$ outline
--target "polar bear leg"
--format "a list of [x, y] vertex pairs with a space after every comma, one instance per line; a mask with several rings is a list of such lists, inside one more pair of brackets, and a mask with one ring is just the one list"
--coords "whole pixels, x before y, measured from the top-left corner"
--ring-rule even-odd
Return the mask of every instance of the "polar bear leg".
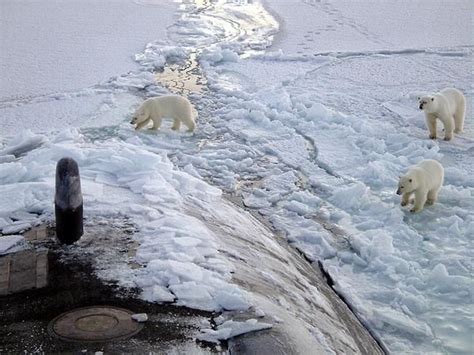
[[422, 210], [425, 204], [427, 197], [427, 192], [417, 191], [415, 193], [415, 202], [414, 206], [410, 211], [414, 213], [418, 212]]
[[156, 118], [154, 119], [153, 120], [153, 126], [149, 129], [152, 130], [158, 130], [160, 128], [162, 120], [161, 118]]
[[451, 116], [443, 116], [445, 117], [441, 117], [441, 119], [444, 125], [445, 135], [444, 140], [448, 141], [452, 139], [454, 128], [454, 118]]
[[409, 202], [409, 200], [411, 193], [406, 193], [402, 195], [401, 206], [406, 206]]
[[459, 105], [456, 108], [456, 110], [454, 114], [454, 121], [455, 127], [454, 132], [457, 133], [461, 133], [463, 130], [465, 116], [466, 106], [465, 97], [461, 96]]
[[427, 127], [429, 131], [429, 138], [432, 139], [436, 139], [436, 131], [437, 127], [436, 116], [435, 116], [431, 114], [426, 114], [425, 117], [425, 122]]
[[144, 121], [140, 123], [138, 123], [135, 129], [136, 130], [138, 130], [144, 127], [149, 123], [151, 119], [149, 118]]
[[173, 130], [179, 130], [181, 125], [181, 121], [178, 119], [174, 119], [173, 126], [170, 128]]
[[437, 201], [438, 195], [439, 190], [437, 189], [433, 189], [428, 192], [426, 204], [431, 205], [435, 203]]
[[193, 132], [195, 128], [196, 125], [195, 124], [194, 120], [190, 119], [192, 120], [189, 120], [184, 122], [185, 124], [188, 128], [188, 132]]

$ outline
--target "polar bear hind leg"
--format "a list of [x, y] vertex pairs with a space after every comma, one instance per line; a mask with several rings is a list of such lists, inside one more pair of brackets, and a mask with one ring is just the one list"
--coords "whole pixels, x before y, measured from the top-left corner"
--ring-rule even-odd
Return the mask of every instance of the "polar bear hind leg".
[[181, 125], [181, 121], [180, 120], [175, 118], [173, 124], [171, 128], [173, 130], [179, 130]]
[[188, 132], [193, 132], [195, 128], [196, 125], [195, 124], [194, 120], [190, 120], [183, 123], [188, 127]]
[[438, 195], [439, 190], [436, 188], [434, 189], [433, 189], [428, 192], [426, 204], [431, 205], [435, 203], [437, 201]]
[[442, 118], [442, 121], [444, 125], [445, 135], [444, 140], [447, 141], [451, 140], [453, 135], [454, 127], [454, 120], [452, 116], [447, 116]]
[[463, 130], [465, 116], [466, 106], [466, 101], [464, 95], [462, 95], [460, 99], [460, 101], [456, 108], [456, 110], [454, 114], [454, 119], [455, 127], [454, 132], [457, 133], [461, 133]]

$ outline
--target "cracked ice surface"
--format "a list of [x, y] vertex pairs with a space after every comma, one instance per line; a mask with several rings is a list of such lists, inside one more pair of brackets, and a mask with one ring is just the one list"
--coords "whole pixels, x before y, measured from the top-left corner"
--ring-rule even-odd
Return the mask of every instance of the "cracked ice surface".
[[[450, 142], [428, 140], [422, 114], [416, 108], [416, 95], [448, 86], [459, 87], [472, 103], [472, 39], [469, 25], [472, 3], [439, 1], [360, 3], [321, 1], [273, 1], [265, 4], [280, 22], [275, 22], [259, 2], [223, 2], [202, 7], [188, 1], [181, 4], [176, 24], [142, 44], [143, 51], [130, 48], [127, 55], [137, 60], [137, 65], [76, 87], [58, 86], [59, 93], [47, 90], [39, 96], [7, 97], [0, 105], [4, 125], [0, 171], [0, 195], [9, 197], [1, 206], [0, 225], [4, 228], [16, 222], [19, 212], [50, 214], [54, 163], [66, 153], [78, 160], [84, 181], [83, 190], [92, 215], [126, 213], [143, 227], [138, 234], [137, 261], [151, 268], [134, 270], [114, 264], [101, 275], [144, 290], [143, 299], [170, 302], [208, 310], [245, 309], [258, 298], [266, 314], [275, 313], [276, 308], [232, 283], [242, 253], [222, 247], [219, 231], [194, 216], [196, 206], [215, 215], [228, 210], [219, 203], [221, 190], [241, 196], [244, 205], [266, 217], [288, 242], [314, 261], [318, 260], [334, 280], [336, 289], [391, 353], [467, 353], [472, 347], [472, 278], [471, 273], [474, 197], [474, 127], [469, 103], [464, 133]], [[170, 61], [178, 62], [194, 51], [199, 54], [200, 65], [207, 78], [209, 91], [190, 97], [199, 112], [198, 129], [194, 136], [169, 131], [166, 126], [158, 134], [132, 133], [127, 119], [142, 97], [168, 92], [155, 81], [152, 71]], [[398, 177], [410, 165], [427, 158], [438, 159], [447, 171], [438, 202], [415, 216], [400, 207], [395, 191]], [[315, 303], [331, 315], [325, 299], [304, 282]], [[320, 344], [331, 343], [329, 332], [318, 334], [314, 327], [310, 336]], [[278, 307], [292, 313], [298, 309], [282, 296]], [[282, 284], [271, 272], [257, 273], [272, 285]], [[282, 252], [267, 240], [251, 248]], [[296, 291], [290, 300], [305, 310], [305, 298]], [[242, 215], [230, 213], [217, 219], [226, 228], [225, 219], [239, 220]], [[19, 126], [34, 130], [13, 138]], [[265, 25], [259, 30], [253, 20], [263, 16]], [[428, 6], [433, 13], [429, 20], [423, 15]], [[81, 127], [80, 131], [63, 129], [63, 125]], [[295, 328], [312, 323], [306, 319]], [[288, 325], [295, 320], [285, 314]], [[260, 50], [273, 43], [266, 52]]]

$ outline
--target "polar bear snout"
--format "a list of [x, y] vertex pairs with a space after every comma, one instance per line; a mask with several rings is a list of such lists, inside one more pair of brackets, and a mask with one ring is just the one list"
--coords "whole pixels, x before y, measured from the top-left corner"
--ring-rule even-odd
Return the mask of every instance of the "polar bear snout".
[[424, 110], [430, 113], [436, 110], [437, 108], [437, 104], [435, 101], [434, 97], [429, 96], [426, 96], [419, 98], [419, 108], [420, 110]]
[[419, 103], [419, 108], [420, 110], [424, 110], [425, 108], [427, 109], [430, 107], [426, 105], [428, 105], [428, 101], [424, 100], [420, 100]]
[[396, 192], [397, 195], [401, 195], [402, 193], [401, 189], [399, 187]]

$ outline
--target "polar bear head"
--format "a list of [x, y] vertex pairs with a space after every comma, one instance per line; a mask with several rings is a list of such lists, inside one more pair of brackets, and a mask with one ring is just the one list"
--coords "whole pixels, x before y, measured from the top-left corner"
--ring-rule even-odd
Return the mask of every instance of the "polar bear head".
[[425, 95], [427, 96], [418, 97], [419, 107], [420, 110], [424, 110], [428, 113], [432, 113], [437, 112], [438, 106], [437, 108], [437, 101], [434, 96], [430, 95]]
[[398, 195], [410, 193], [414, 191], [418, 188], [417, 180], [415, 175], [410, 172], [402, 176], [400, 176], [397, 193]]
[[149, 118], [150, 114], [150, 113], [145, 101], [135, 112], [132, 118], [131, 124], [138, 124], [145, 121]]

